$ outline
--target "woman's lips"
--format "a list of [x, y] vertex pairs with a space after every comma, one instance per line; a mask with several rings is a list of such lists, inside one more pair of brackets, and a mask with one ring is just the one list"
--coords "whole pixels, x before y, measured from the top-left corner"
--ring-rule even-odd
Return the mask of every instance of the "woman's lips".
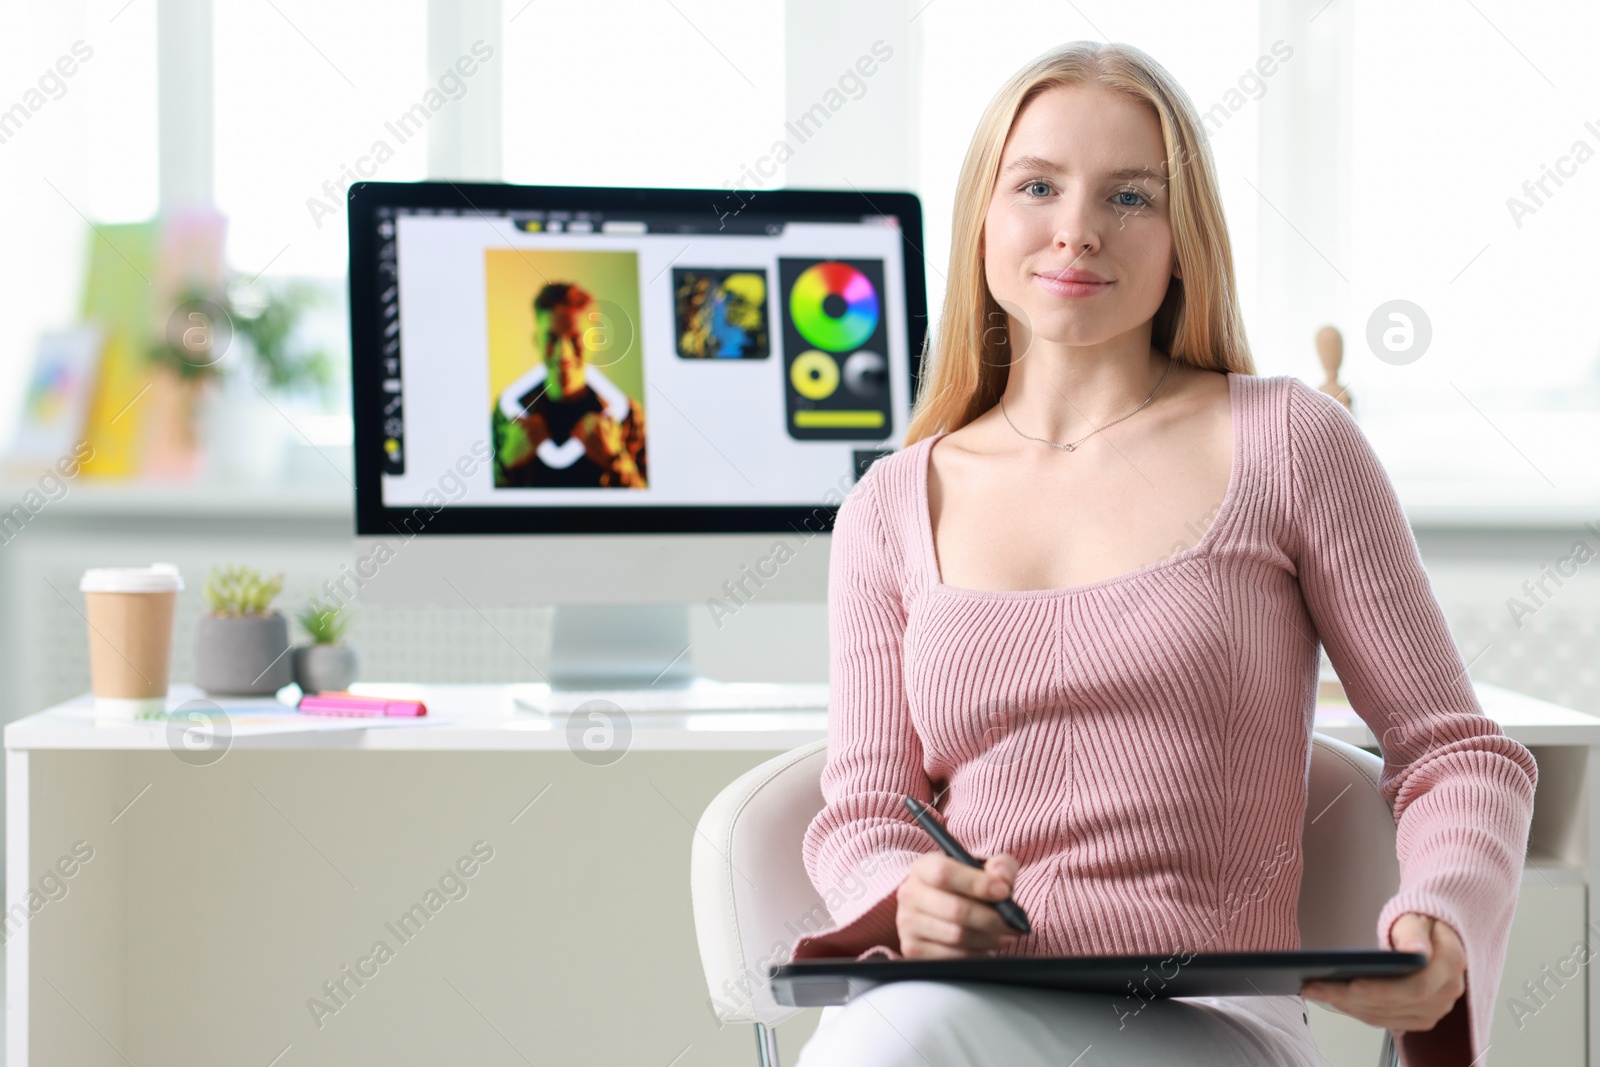
[[1096, 295], [1108, 289], [1112, 282], [1095, 283], [1079, 281], [1062, 281], [1035, 273], [1034, 280], [1055, 295], [1066, 297], [1084, 297]]

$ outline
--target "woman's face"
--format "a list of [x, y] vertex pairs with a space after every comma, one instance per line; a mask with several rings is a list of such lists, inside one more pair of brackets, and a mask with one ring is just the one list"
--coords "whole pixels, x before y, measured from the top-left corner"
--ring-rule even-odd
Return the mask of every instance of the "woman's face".
[[[1158, 119], [1147, 108], [1101, 86], [1085, 84], [1049, 90], [1030, 102], [1018, 116], [1003, 150], [997, 182], [984, 222], [985, 276], [992, 295], [1011, 316], [1013, 352], [1023, 353], [1034, 338], [1078, 348], [1101, 343], [1147, 324], [1161, 305], [1176, 266], [1168, 206], [1165, 155]], [[1105, 283], [1063, 285], [1040, 275], [1069, 269], [1091, 272]]]

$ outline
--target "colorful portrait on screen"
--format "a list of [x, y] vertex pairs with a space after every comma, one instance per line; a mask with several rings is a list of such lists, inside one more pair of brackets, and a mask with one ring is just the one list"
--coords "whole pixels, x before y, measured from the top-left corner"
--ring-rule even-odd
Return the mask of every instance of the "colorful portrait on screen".
[[491, 419], [494, 444], [494, 483], [496, 487], [640, 489], [648, 488], [642, 353], [639, 343], [637, 253], [514, 249], [493, 249], [485, 251]]

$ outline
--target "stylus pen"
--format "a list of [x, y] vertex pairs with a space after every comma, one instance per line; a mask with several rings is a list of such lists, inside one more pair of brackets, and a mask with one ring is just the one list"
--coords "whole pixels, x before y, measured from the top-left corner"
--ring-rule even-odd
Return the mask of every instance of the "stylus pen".
[[[966, 865], [980, 869], [984, 866], [983, 862], [970, 855], [945, 829], [933, 816], [930, 810], [914, 797], [907, 795], [903, 797], [905, 804], [919, 823], [947, 855]], [[993, 904], [1009, 926], [1023, 933], [1031, 933], [1031, 926], [1024, 911], [1009, 897]]]

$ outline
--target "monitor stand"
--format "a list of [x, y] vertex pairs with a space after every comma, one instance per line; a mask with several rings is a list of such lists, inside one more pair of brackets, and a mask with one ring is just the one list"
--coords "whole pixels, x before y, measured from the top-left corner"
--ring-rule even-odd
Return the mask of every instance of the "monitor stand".
[[604, 699], [630, 715], [765, 710], [826, 710], [828, 683], [777, 683], [731, 682], [707, 678], [695, 672], [689, 633], [689, 604], [648, 605], [556, 605], [547, 682], [514, 687], [513, 700], [518, 707], [551, 715], [570, 714], [587, 702]]
[[648, 605], [557, 605], [554, 614], [553, 638], [548, 672], [551, 689], [558, 691], [666, 688], [687, 688], [696, 677], [690, 648], [688, 606], [681, 604], [652, 604]]

